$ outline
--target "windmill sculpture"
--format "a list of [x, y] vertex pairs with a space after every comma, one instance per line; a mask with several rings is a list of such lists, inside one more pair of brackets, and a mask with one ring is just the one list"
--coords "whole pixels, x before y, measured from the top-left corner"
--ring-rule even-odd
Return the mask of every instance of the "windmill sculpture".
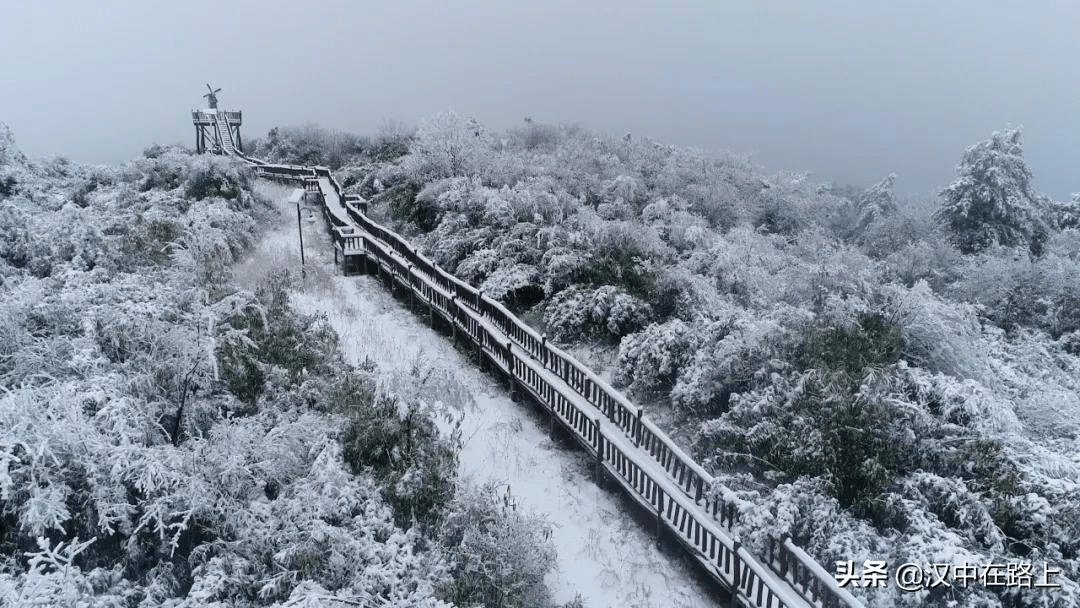
[[209, 152], [221, 154], [229, 154], [242, 153], [243, 149], [240, 129], [242, 118], [241, 112], [219, 110], [217, 95], [222, 89], [214, 89], [207, 83], [208, 93], [202, 95], [207, 99], [209, 109], [193, 110], [192, 114], [196, 137], [196, 149], [198, 153]]
[[207, 82], [207, 86], [209, 93], [202, 95], [208, 99], [208, 104], [210, 109], [217, 109], [217, 99], [216, 94], [222, 90], [221, 88], [213, 89]]

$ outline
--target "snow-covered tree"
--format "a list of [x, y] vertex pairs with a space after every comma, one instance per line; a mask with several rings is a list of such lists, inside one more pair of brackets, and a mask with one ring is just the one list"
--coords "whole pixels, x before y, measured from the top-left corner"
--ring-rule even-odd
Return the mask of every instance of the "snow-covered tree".
[[492, 147], [492, 140], [487, 130], [474, 119], [464, 117], [447, 111], [421, 123], [419, 128], [408, 159], [417, 174], [436, 178], [469, 176], [483, 173]]
[[954, 244], [964, 253], [976, 253], [996, 243], [1008, 247], [1027, 245], [1033, 254], [1040, 255], [1046, 236], [1046, 228], [1038, 215], [1038, 209], [1042, 206], [1044, 197], [1035, 191], [1032, 184], [1032, 174], [1022, 156], [1021, 132], [1018, 128], [995, 133], [990, 138], [968, 148], [958, 168], [958, 178], [940, 193], [944, 203], [935, 215], [948, 231]]
[[884, 179], [870, 187], [860, 194], [857, 201], [859, 212], [859, 226], [864, 227], [875, 219], [894, 213], [899, 208], [894, 190], [897, 174], [891, 174]]

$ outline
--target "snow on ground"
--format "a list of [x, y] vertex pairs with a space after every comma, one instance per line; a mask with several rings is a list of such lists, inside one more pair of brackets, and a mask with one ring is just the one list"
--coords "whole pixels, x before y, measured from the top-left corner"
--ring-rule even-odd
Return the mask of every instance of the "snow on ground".
[[[461, 420], [463, 444], [460, 473], [480, 483], [492, 481], [507, 489], [518, 509], [541, 514], [552, 524], [552, 538], [558, 553], [557, 572], [548, 579], [556, 602], [566, 602], [579, 592], [588, 608], [711, 607], [719, 603], [673, 545], [658, 550], [651, 532], [632, 518], [620, 496], [593, 483], [589, 463], [583, 454], [548, 438], [546, 423], [528, 405], [511, 402], [504, 385], [477, 370], [444, 336], [426, 327], [425, 317], [412, 314], [373, 277], [342, 277], [333, 268], [332, 250], [320, 218], [303, 211], [306, 261], [304, 289], [291, 295], [298, 310], [307, 313], [323, 312], [339, 335], [348, 362], [359, 365], [369, 358], [379, 366], [382, 390], [445, 407], [450, 415]], [[295, 208], [284, 204], [291, 189], [263, 183], [259, 187], [282, 207], [280, 222], [265, 237], [254, 256], [235, 270], [239, 282], [252, 288], [258, 275], [272, 268], [300, 269]]]

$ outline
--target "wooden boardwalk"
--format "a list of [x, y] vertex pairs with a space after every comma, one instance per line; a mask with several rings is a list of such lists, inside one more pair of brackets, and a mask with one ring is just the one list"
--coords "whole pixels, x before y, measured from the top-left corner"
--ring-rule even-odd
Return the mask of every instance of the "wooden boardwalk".
[[367, 218], [360, 205], [348, 200], [337, 182], [326, 168], [273, 165], [240, 156], [253, 165], [260, 176], [301, 185], [318, 196], [324, 216], [333, 234], [335, 250], [345, 267], [385, 276], [393, 286], [406, 290], [411, 304], [425, 306], [432, 325], [437, 317], [447, 323], [455, 340], [468, 340], [480, 358], [509, 380], [512, 391], [526, 393], [545, 408], [553, 422], [564, 426], [601, 469], [643, 508], [655, 517], [657, 530], [668, 529], [709, 575], [733, 593], [733, 604], [765, 608], [798, 607], [862, 607], [859, 601], [837, 585], [834, 577], [786, 538], [771, 538], [766, 556], [754, 556], [729, 534], [738, 516], [738, 500], [686, 454], [635, 405], [567, 353], [554, 346], [495, 301], [436, 266], [399, 235]]

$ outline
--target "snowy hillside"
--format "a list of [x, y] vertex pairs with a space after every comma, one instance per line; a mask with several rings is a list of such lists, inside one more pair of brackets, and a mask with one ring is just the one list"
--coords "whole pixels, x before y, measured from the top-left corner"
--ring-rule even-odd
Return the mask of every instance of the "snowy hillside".
[[246, 290], [233, 270], [280, 214], [254, 191], [250, 172], [237, 162], [156, 146], [121, 168], [77, 167], [60, 158], [31, 163], [18, 153], [5, 128], [0, 169], [0, 274], [4, 286], [0, 304], [0, 604], [15, 606], [247, 606], [252, 605], [554, 606], [545, 578], [554, 566], [546, 524], [503, 503], [499, 488], [471, 484], [458, 475], [460, 437], [441, 435], [430, 412], [416, 401], [379, 392], [381, 373], [376, 367], [353, 368], [342, 362], [341, 343], [325, 317], [297, 314], [288, 302], [298, 277], [253, 256], [245, 259], [262, 277]]
[[[1080, 267], [1077, 202], [1055, 202], [1037, 192], [1016, 131], [995, 134], [963, 153], [957, 179], [937, 200], [898, 200], [891, 176], [864, 190], [818, 183], [804, 174], [767, 175], [738, 157], [715, 157], [632, 137], [611, 138], [575, 128], [529, 123], [520, 129], [496, 134], [463, 117], [447, 113], [425, 122], [410, 140], [408, 153], [390, 161], [374, 152], [376, 141], [352, 140], [354, 162], [342, 170], [347, 185], [373, 202], [373, 213], [392, 222], [432, 259], [506, 304], [550, 336], [587, 354], [662, 418], [692, 426], [672, 429], [718, 478], [752, 504], [742, 515], [740, 537], [761, 553], [766, 535], [788, 533], [824, 565], [880, 559], [895, 567], [905, 564], [1005, 564], [1042, 571], [1050, 588], [1034, 589], [1032, 584], [975, 584], [902, 591], [895, 586], [852, 589], [870, 605], [1076, 604], [1080, 534], [1080, 358]], [[310, 130], [262, 144], [271, 154], [303, 147]]]
[[[1076, 606], [1080, 591], [1080, 203], [1052, 201], [1037, 191], [1016, 131], [998, 133], [963, 152], [956, 180], [934, 200], [904, 200], [894, 195], [894, 175], [864, 189], [819, 183], [803, 173], [766, 174], [743, 158], [712, 156], [643, 139], [535, 123], [500, 134], [454, 114], [443, 114], [411, 133], [396, 127], [369, 139], [307, 127], [276, 130], [249, 145], [256, 155], [287, 162], [334, 164], [348, 189], [371, 200], [371, 214], [393, 225], [429, 256], [597, 367], [658, 419], [716, 478], [744, 501], [734, 534], [759, 556], [769, 535], [787, 535], [838, 577], [852, 563], [846, 586], [869, 606]], [[302, 223], [310, 249], [304, 275], [297, 274], [294, 216], [278, 205], [288, 191], [259, 182], [242, 164], [158, 145], [122, 168], [76, 166], [60, 157], [31, 162], [0, 124], [0, 602], [16, 605], [271, 605], [700, 606], [713, 602], [673, 550], [658, 550], [613, 494], [596, 487], [574, 453], [547, 438], [528, 413], [366, 277], [335, 277], [317, 218]], [[911, 563], [922, 578], [905, 591], [896, 577], [872, 586], [866, 563], [884, 562], [891, 575]], [[977, 569], [967, 583], [955, 578], [970, 565]]]

